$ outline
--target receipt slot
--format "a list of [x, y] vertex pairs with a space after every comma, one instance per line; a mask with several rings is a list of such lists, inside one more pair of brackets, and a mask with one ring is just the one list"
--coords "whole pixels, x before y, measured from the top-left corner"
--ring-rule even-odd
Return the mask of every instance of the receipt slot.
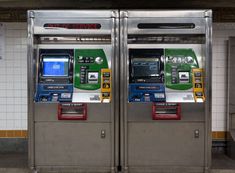
[[152, 10], [148, 11], [129, 10], [120, 12], [121, 40], [121, 68], [121, 100], [120, 104], [121, 120], [121, 144], [122, 148], [121, 157], [121, 162], [126, 172], [134, 173], [139, 172], [171, 173], [192, 172], [202, 173], [207, 172], [210, 168], [210, 136], [211, 132], [210, 119], [211, 115], [210, 111], [211, 101], [210, 91], [211, 87], [210, 79], [211, 75], [211, 10], [200, 10], [182, 11], [178, 10], [168, 11], [156, 11]]
[[118, 78], [118, 47], [117, 43], [119, 38], [117, 30], [118, 26], [118, 12], [111, 10], [80, 10], [37, 10], [33, 11], [28, 11], [28, 71], [29, 103], [28, 107], [29, 137], [29, 165], [33, 172], [115, 172], [118, 165], [118, 156], [117, 152], [118, 146], [117, 136], [118, 130], [118, 97], [119, 93]]

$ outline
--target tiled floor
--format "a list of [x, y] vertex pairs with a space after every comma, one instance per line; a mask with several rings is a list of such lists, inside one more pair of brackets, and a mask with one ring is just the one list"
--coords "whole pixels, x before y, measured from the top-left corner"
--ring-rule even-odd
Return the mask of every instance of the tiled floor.
[[[0, 173], [30, 173], [30, 172], [27, 168], [27, 153], [19, 154], [12, 153], [8, 154], [0, 154]], [[212, 169], [211, 173], [235, 173], [235, 160], [230, 159], [230, 158], [223, 154], [215, 154], [213, 155], [212, 164]]]
[[3, 168], [27, 168], [27, 153], [17, 153], [19, 154], [13, 153], [6, 153], [8, 154], [3, 153], [5, 154], [0, 154], [0, 171], [2, 167]]
[[26, 168], [0, 168], [0, 173], [32, 173]]
[[215, 169], [220, 169], [235, 170], [235, 160], [230, 159], [229, 157], [223, 154], [213, 154], [212, 161], [212, 168]]
[[27, 158], [28, 154], [26, 153], [1, 153], [0, 156], [0, 173], [27, 173], [31, 172], [27, 169]]

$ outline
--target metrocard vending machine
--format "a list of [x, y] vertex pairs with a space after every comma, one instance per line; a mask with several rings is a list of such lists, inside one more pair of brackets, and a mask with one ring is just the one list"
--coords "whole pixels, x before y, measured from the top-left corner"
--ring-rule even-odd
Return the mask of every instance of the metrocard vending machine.
[[121, 162], [124, 172], [181, 172], [208, 172], [210, 165], [210, 158], [211, 112], [210, 108], [211, 102], [210, 88], [211, 78], [211, 10], [184, 11], [131, 11], [121, 11], [120, 15], [121, 69], [121, 129]]
[[37, 10], [35, 11], [28, 11], [28, 33], [29, 43], [28, 47], [29, 101], [29, 164], [33, 171], [38, 172], [69, 172], [114, 172], [118, 161], [116, 151], [117, 125], [115, 125], [115, 115], [118, 90], [117, 80], [118, 76], [116, 65], [118, 60], [117, 43], [117, 37], [118, 13], [112, 10], [102, 11], [83, 11]]

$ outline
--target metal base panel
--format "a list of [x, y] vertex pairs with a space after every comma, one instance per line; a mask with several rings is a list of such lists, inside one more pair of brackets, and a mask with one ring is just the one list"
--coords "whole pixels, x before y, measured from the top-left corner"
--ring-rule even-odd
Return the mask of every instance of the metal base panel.
[[[56, 168], [67, 170], [74, 169], [75, 166], [76, 171], [82, 170], [80, 172], [91, 170], [111, 171], [111, 125], [109, 116], [110, 112], [110, 108], [109, 104], [88, 104], [89, 114], [88, 120], [75, 121], [67, 120], [61, 121], [57, 119], [57, 104], [47, 104], [37, 103], [35, 109], [35, 161], [36, 169], [41, 168], [53, 169]], [[99, 116], [101, 120], [97, 120]], [[100, 109], [94, 109], [95, 107]]]
[[188, 167], [172, 166], [160, 166], [156, 167], [130, 167], [127, 172], [126, 170], [125, 173], [144, 173], [142, 172], [147, 173], [205, 173], [204, 168], [202, 167]]
[[228, 137], [226, 152], [229, 157], [235, 160], [235, 140], [234, 139], [235, 135], [235, 131], [234, 130], [230, 130]]

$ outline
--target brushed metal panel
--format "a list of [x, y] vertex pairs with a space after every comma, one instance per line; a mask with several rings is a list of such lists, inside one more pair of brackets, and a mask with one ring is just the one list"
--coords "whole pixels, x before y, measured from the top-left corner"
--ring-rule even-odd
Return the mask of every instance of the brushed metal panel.
[[[111, 105], [110, 103], [104, 104], [100, 103], [97, 103], [93, 104], [88, 104], [87, 107], [87, 120], [81, 121], [72, 121], [75, 122], [111, 122]], [[63, 121], [57, 119], [57, 110], [58, 104], [56, 103], [50, 103], [52, 104], [44, 103], [35, 103], [35, 121], [38, 122], [42, 121], [46, 122], [51, 121]], [[68, 121], [67, 119], [66, 122]]]
[[142, 167], [131, 167], [128, 169], [128, 173], [205, 173], [204, 168], [205, 167], [189, 167], [179, 166], [175, 165], [177, 166], [169, 166], [171, 167], [164, 166]]
[[[68, 10], [64, 11], [58, 10], [37, 10], [33, 11], [29, 11], [34, 14], [35, 20], [34, 33], [37, 34], [46, 34], [50, 35], [60, 34], [64, 35], [69, 34], [89, 34], [87, 35], [94, 34], [110, 34], [111, 32], [111, 18], [114, 17], [118, 17], [118, 13], [114, 10], [115, 11], [109, 10]], [[96, 30], [90, 29], [85, 29], [87, 30], [82, 29], [78, 30], [79, 29], [52, 29], [45, 29], [44, 26], [45, 23], [99, 23], [102, 25], [101, 29]]]
[[211, 11], [210, 10], [204, 11], [206, 10], [131, 10], [123, 11], [123, 9], [120, 13], [121, 18], [122, 17], [135, 18], [170, 18], [175, 17], [177, 21], [177, 18], [189, 18], [187, 17], [196, 18], [201, 18], [205, 17], [205, 15], [207, 12], [209, 16], [212, 17]]
[[[235, 92], [233, 92], [233, 90], [235, 82], [234, 76], [235, 72], [235, 67], [234, 69], [235, 61], [235, 57], [234, 59], [235, 51], [235, 39], [234, 37], [230, 37], [229, 40], [229, 48], [228, 65], [228, 97], [228, 116], [233, 114], [234, 112], [235, 114], [235, 106], [234, 108], [235, 102]], [[232, 121], [233, 116], [228, 117], [230, 118], [229, 121]]]
[[231, 132], [229, 133], [232, 133], [234, 131], [235, 127], [235, 113], [231, 113], [233, 114], [230, 114], [230, 128]]
[[108, 18], [115, 17], [116, 13], [115, 10], [66, 10], [66, 13], [65, 10], [33, 10], [34, 13], [36, 18], [49, 18], [53, 19], [57, 18], [78, 18], [78, 15], [80, 19], [83, 18], [90, 18], [94, 19], [99, 18]]
[[[130, 167], [135, 166], [155, 166], [160, 165], [171, 166], [175, 165], [180, 166], [204, 166], [204, 125], [201, 123], [175, 123], [171, 122], [159, 123], [129, 123], [128, 140], [128, 162]], [[200, 132], [200, 138], [194, 138], [194, 132], [197, 128]]]
[[235, 37], [230, 37], [229, 40], [228, 44], [229, 48], [228, 53], [228, 72], [227, 70], [228, 76], [228, 83], [227, 90], [228, 88], [227, 94], [228, 98], [227, 99], [227, 105], [228, 127], [229, 132], [227, 146], [227, 155], [232, 158], [234, 159], [235, 157], [235, 144], [234, 140], [235, 132], [235, 94], [233, 90], [234, 90], [235, 79], [234, 78], [235, 70], [234, 66], [235, 64], [235, 60], [234, 56], [235, 52]]
[[[128, 103], [128, 121], [136, 122], [147, 121], [153, 121], [152, 118], [152, 103]], [[201, 103], [182, 103], [181, 106], [181, 120], [179, 121], [177, 119], [177, 122], [183, 121], [197, 121], [204, 122], [205, 120], [205, 104]]]
[[[154, 18], [147, 17], [145, 18], [129, 18], [128, 23], [128, 34], [201, 34], [205, 33], [205, 22], [204, 18], [197, 18], [185, 17], [181, 18], [169, 17], [162, 18], [158, 17]], [[193, 23], [197, 26], [195, 28], [191, 29], [140, 29], [137, 27], [139, 23], [146, 23], [146, 21], [148, 21], [147, 23], [176, 23], [174, 22], [181, 23]]]
[[206, 116], [205, 111], [206, 113], [205, 107], [205, 103], [183, 103], [185, 104], [181, 104], [181, 108], [182, 120], [189, 121], [205, 121], [205, 114]]
[[231, 136], [234, 136], [235, 132], [235, 131], [230, 129], [229, 135], [230, 137], [227, 142], [227, 155], [233, 159], [235, 159], [235, 145], [234, 138]]
[[[106, 123], [88, 123], [84, 124], [70, 123], [54, 123], [47, 122], [43, 123], [35, 123], [35, 161], [36, 165], [41, 166], [79, 166], [83, 167], [92, 166], [111, 166], [111, 143], [110, 128], [110, 124]], [[101, 138], [101, 130], [105, 130], [106, 134], [105, 138]]]

